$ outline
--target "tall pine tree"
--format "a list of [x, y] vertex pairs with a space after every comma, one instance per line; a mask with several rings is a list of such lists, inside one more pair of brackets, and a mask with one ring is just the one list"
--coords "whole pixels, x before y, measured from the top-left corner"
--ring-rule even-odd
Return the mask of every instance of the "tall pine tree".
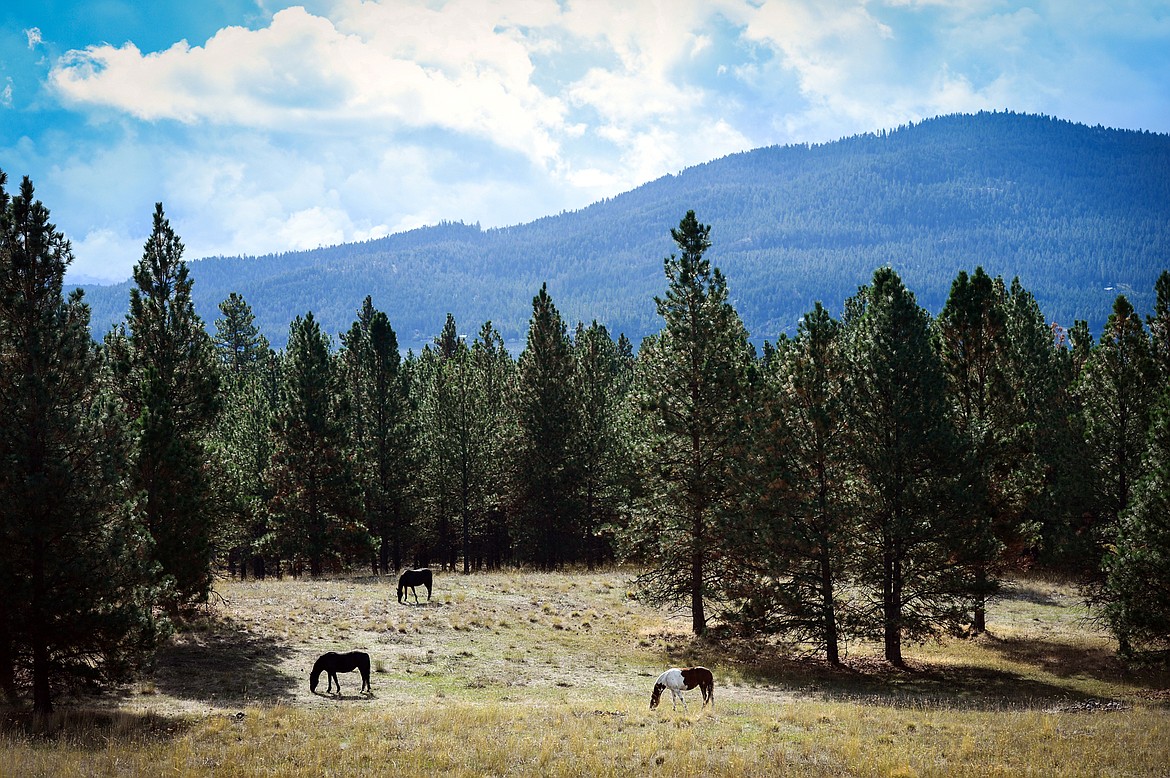
[[1018, 458], [1013, 433], [1011, 390], [1006, 371], [1008, 359], [1007, 320], [1004, 304], [1006, 293], [1001, 280], [991, 278], [979, 266], [971, 276], [962, 270], [952, 284], [949, 297], [937, 321], [938, 341], [954, 425], [967, 450], [968, 518], [979, 543], [968, 548], [967, 558], [975, 577], [973, 628], [978, 633], [986, 630], [986, 600], [999, 588], [995, 575], [1004, 545], [1016, 535], [1017, 518], [1022, 509], [1023, 496], [1018, 493], [1014, 472]]
[[737, 556], [742, 583], [735, 595], [744, 603], [738, 619], [751, 629], [769, 633], [778, 632], [823, 649], [829, 662], [837, 665], [852, 621], [844, 591], [851, 569], [854, 512], [849, 505], [843, 445], [845, 431], [842, 402], [843, 365], [840, 326], [820, 303], [801, 320], [796, 338], [768, 351], [764, 364], [762, 387], [740, 483], [746, 521], [732, 533], [743, 553]]
[[854, 471], [852, 502], [857, 510], [859, 562], [858, 578], [870, 607], [869, 624], [883, 641], [886, 660], [901, 666], [903, 640], [926, 637], [962, 625], [971, 588], [960, 562], [971, 537], [968, 524], [960, 519], [965, 508], [954, 481], [962, 454], [948, 416], [944, 373], [930, 336], [930, 318], [891, 268], [876, 271], [872, 283], [847, 304], [845, 400], [848, 464]]
[[343, 567], [355, 561], [368, 561], [374, 544], [360, 515], [358, 487], [349, 455], [344, 421], [347, 413], [336, 373], [328, 339], [311, 313], [296, 318], [290, 327], [281, 399], [276, 414], [275, 447], [266, 476], [272, 495], [268, 504], [272, 528], [271, 545], [280, 557], [296, 564], [308, 562], [310, 575], [320, 576], [328, 565]]
[[1098, 540], [1102, 540], [1112, 532], [1120, 515], [1129, 504], [1134, 485], [1139, 477], [1142, 453], [1145, 446], [1157, 370], [1150, 353], [1150, 343], [1140, 318], [1123, 294], [1115, 300], [1114, 307], [1097, 344], [1088, 355], [1077, 382], [1077, 392], [1083, 408], [1086, 449], [1092, 469], [1093, 506], [1097, 521]]
[[375, 569], [383, 574], [399, 568], [402, 564], [404, 531], [408, 516], [408, 493], [413, 476], [407, 390], [407, 386], [401, 373], [397, 337], [385, 313], [374, 308], [371, 297], [367, 297], [348, 333], [342, 336], [343, 344], [341, 359], [345, 382], [351, 398], [349, 424], [351, 444], [354, 448], [357, 476], [362, 490], [366, 521], [378, 544]]
[[580, 558], [583, 537], [580, 522], [582, 506], [578, 498], [579, 475], [574, 454], [580, 427], [580, 411], [573, 383], [575, 367], [567, 328], [547, 291], [545, 284], [534, 299], [526, 347], [518, 361], [515, 409], [518, 431], [513, 470], [515, 519], [513, 533], [523, 558], [543, 569], [553, 569]]
[[128, 450], [123, 421], [112, 398], [101, 390], [101, 360], [89, 332], [89, 311], [78, 290], [66, 300], [62, 295], [63, 276], [72, 256], [70, 245], [48, 220], [48, 210], [35, 198], [32, 183], [25, 177], [18, 196], [9, 200], [0, 171], [0, 596], [5, 604], [0, 617], [0, 685], [11, 700], [16, 694], [16, 675], [31, 677], [34, 710], [41, 717], [50, 713], [56, 692], [76, 681], [114, 681], [150, 653], [164, 626], [155, 617], [149, 537], [135, 515], [125, 484]]
[[152, 232], [145, 245], [143, 255], [133, 270], [126, 338], [107, 341], [119, 351], [116, 355], [127, 416], [132, 420], [137, 444], [134, 454], [133, 485], [142, 494], [142, 507], [162, 571], [174, 581], [175, 606], [206, 601], [212, 582], [214, 496], [208, 471], [206, 443], [218, 413], [219, 372], [211, 340], [194, 308], [188, 268], [182, 257], [184, 247], [168, 221], [159, 202], [154, 211]]
[[710, 226], [701, 224], [690, 210], [671, 233], [680, 253], [663, 260], [668, 285], [665, 297], [656, 298], [657, 311], [664, 321], [663, 331], [643, 341], [637, 364], [636, 396], [647, 415], [643, 450], [641, 507], [632, 538], [641, 548], [649, 568], [638, 581], [650, 601], [690, 605], [694, 634], [706, 632], [708, 599], [719, 593], [721, 527], [730, 517], [730, 469], [744, 420], [744, 405], [752, 354], [742, 322], [730, 302], [725, 276], [704, 256], [710, 245]]

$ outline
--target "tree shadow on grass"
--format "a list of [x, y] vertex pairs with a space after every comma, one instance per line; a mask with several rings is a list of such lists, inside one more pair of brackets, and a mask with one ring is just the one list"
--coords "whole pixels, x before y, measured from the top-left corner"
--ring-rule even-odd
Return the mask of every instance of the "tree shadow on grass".
[[[1036, 645], [1037, 641], [1018, 641], [1029, 645], [1014, 647], [1018, 655], [1006, 657], [1023, 664], [1031, 664], [1054, 675], [1052, 681], [1028, 677], [1010, 670], [969, 665], [934, 664], [911, 660], [899, 668], [877, 657], [847, 658], [838, 668], [813, 655], [789, 654], [766, 641], [735, 638], [713, 640], [697, 639], [682, 647], [678, 661], [734, 668], [749, 683], [773, 685], [808, 696], [900, 707], [944, 708], [949, 707], [976, 710], [1104, 710], [1128, 707], [1128, 703], [1092, 695], [1060, 683], [1060, 679], [1083, 675], [1119, 683], [1133, 683], [1133, 679], [1124, 679], [1119, 660], [1105, 652], [1071, 663], [1071, 655], [1083, 653], [1079, 648], [1056, 644]], [[1046, 662], [1060, 663], [1062, 653], [1067, 666], [1082, 668], [1061, 673], [1050, 671]], [[1099, 667], [1099, 675], [1084, 673], [1086, 667]]]
[[253, 634], [226, 618], [217, 620], [201, 631], [182, 633], [158, 652], [153, 679], [158, 691], [177, 698], [202, 701], [209, 704], [239, 706], [251, 703], [270, 703], [291, 701], [301, 679], [289, 675], [282, 668], [282, 662], [295, 655], [293, 648], [271, 637]]
[[120, 711], [62, 707], [45, 720], [37, 718], [28, 710], [6, 712], [0, 719], [0, 728], [6, 735], [64, 745], [84, 750], [108, 749], [112, 743], [140, 745], [179, 738], [193, 725], [193, 721], [151, 713], [136, 713]]

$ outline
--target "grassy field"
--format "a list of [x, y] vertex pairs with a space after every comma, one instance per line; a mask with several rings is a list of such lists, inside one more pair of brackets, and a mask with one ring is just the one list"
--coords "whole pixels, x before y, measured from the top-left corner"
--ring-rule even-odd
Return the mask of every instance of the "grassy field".
[[[480, 775], [1119, 776], [1170, 776], [1170, 675], [1127, 670], [1115, 659], [1112, 641], [1089, 625], [1072, 589], [1039, 579], [1016, 580], [989, 610], [989, 635], [907, 648], [908, 670], [893, 670], [880, 660], [875, 645], [851, 645], [845, 669], [831, 669], [815, 659], [747, 640], [696, 641], [688, 634], [689, 617], [652, 610], [632, 596], [629, 571], [599, 573], [438, 575], [430, 603], [399, 605], [391, 578], [218, 582], [219, 602], [161, 653], [155, 672], [115, 697], [62, 706], [49, 735], [29, 734], [25, 713], [8, 712], [0, 734], [0, 775], [348, 775], [409, 774]], [[697, 690], [688, 693], [688, 709], [647, 708], [653, 680], [668, 665], [705, 664], [716, 673], [715, 706], [704, 708]], [[307, 672], [324, 650], [368, 651], [373, 659], [372, 695], [361, 695], [358, 674], [341, 675], [341, 697], [309, 693]]]

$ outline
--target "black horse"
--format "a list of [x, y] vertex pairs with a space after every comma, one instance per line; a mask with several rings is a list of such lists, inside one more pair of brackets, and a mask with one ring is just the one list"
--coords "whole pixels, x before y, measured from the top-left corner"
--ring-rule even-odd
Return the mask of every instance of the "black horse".
[[401, 575], [398, 582], [398, 601], [402, 604], [408, 587], [414, 593], [416, 603], [419, 603], [415, 587], [419, 585], [425, 586], [429, 600], [431, 595], [433, 575], [429, 568], [407, 569]]
[[351, 672], [358, 669], [362, 677], [362, 692], [372, 692], [370, 685], [370, 657], [366, 652], [354, 651], [342, 654], [334, 652], [329, 652], [320, 656], [315, 663], [310, 675], [310, 691], [315, 693], [321, 672], [326, 672], [328, 677], [327, 693], [331, 691], [335, 683], [340, 696], [340, 686], [337, 676], [337, 672]]

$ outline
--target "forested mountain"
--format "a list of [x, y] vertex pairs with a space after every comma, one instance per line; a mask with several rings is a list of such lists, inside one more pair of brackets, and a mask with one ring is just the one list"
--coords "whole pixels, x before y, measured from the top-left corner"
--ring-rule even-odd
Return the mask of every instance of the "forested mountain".
[[[1170, 136], [1081, 125], [1048, 117], [1007, 113], [950, 116], [825, 144], [760, 148], [701, 164], [584, 208], [511, 227], [483, 230], [477, 225], [446, 223], [362, 243], [260, 257], [209, 258], [190, 262], [196, 307], [209, 326], [219, 315], [216, 306], [236, 290], [253, 306], [257, 323], [275, 346], [283, 346], [292, 319], [311, 310], [325, 332], [335, 336], [349, 327], [367, 294], [388, 315], [404, 350], [435, 338], [450, 311], [465, 333], [490, 319], [511, 347], [522, 346], [534, 296], [544, 283], [569, 322], [597, 320], [636, 343], [662, 327], [652, 299], [664, 290], [663, 259], [673, 251], [669, 230], [689, 208], [712, 227], [710, 258], [727, 275], [732, 301], [755, 342], [794, 332], [798, 319], [820, 299], [834, 313], [881, 266], [892, 266], [928, 310], [938, 313], [957, 271], [981, 265], [992, 275], [1015, 276], [1035, 295], [1047, 317], [1068, 328], [1079, 318], [1099, 332], [1118, 293], [1127, 293], [1138, 312], [1149, 312], [1157, 272], [1170, 265]], [[97, 334], [125, 315], [129, 284], [86, 288]]]

